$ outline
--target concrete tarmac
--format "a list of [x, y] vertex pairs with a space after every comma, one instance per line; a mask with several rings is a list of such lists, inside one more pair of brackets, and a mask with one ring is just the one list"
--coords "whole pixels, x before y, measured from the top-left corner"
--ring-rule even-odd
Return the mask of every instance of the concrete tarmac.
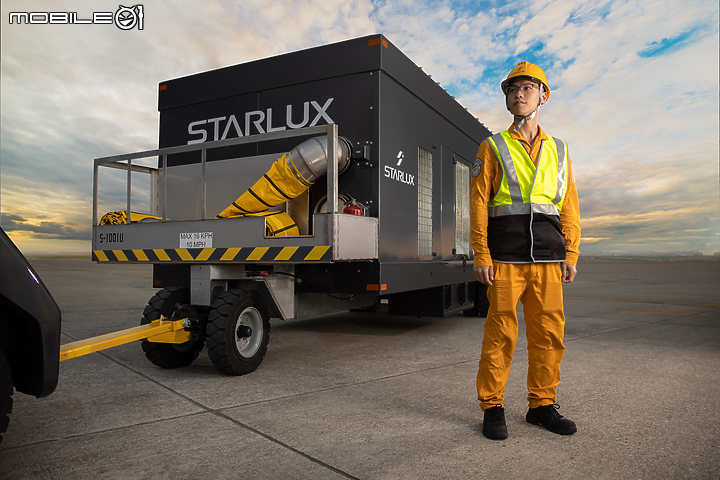
[[[476, 401], [475, 381], [485, 319], [456, 316], [445, 318], [391, 317], [384, 313], [350, 312], [301, 321], [273, 321], [269, 351], [257, 372], [238, 378], [217, 373], [204, 351], [190, 367], [167, 371], [149, 363], [137, 342], [62, 362], [58, 390], [43, 400], [17, 393], [10, 426], [0, 449], [0, 479], [68, 478], [389, 479], [520, 478], [561, 479], [596, 478], [720, 478], [720, 263], [716, 261], [663, 261], [583, 260], [575, 283], [566, 287], [566, 352], [558, 395], [559, 411], [579, 425], [575, 436], [559, 436], [525, 422], [527, 354], [525, 337], [521, 332], [506, 393], [509, 440], [491, 441], [481, 435], [482, 414]], [[149, 265], [96, 265], [88, 260], [37, 259], [32, 262], [63, 311], [63, 344], [136, 325], [153, 290]]]

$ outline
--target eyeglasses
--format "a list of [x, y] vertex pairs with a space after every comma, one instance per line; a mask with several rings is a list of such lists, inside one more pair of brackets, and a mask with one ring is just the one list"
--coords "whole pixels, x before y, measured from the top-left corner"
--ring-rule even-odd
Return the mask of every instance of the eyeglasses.
[[506, 89], [506, 95], [512, 95], [517, 94], [520, 90], [524, 94], [528, 94], [535, 89], [539, 89], [538, 85], [531, 83], [527, 83], [519, 86], [508, 86]]

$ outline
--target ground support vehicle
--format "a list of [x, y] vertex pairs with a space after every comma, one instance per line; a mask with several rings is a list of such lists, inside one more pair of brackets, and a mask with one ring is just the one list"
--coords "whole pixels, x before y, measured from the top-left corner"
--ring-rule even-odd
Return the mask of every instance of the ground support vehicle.
[[[470, 240], [469, 193], [471, 171], [477, 147], [491, 132], [382, 35], [373, 35], [172, 80], [159, 84], [160, 149], [95, 159], [93, 227], [93, 259], [98, 262], [153, 263], [153, 285], [160, 289], [145, 308], [142, 323], [183, 320], [189, 340], [177, 343], [143, 340], [144, 353], [154, 364], [171, 369], [191, 363], [206, 344], [215, 368], [229, 374], [246, 374], [258, 367], [268, 347], [271, 317], [290, 320], [355, 309], [371, 309], [385, 302], [391, 315], [444, 316], [460, 312], [475, 315], [488, 307], [484, 287], [474, 281]], [[97, 206], [102, 198], [98, 176], [109, 167], [127, 171], [123, 219], [119, 224], [102, 224]], [[264, 178], [283, 195], [285, 187], [270, 179], [275, 164], [286, 165], [307, 189], [276, 204], [255, 193]], [[268, 208], [265, 213], [233, 218], [215, 218], [247, 190]], [[133, 214], [133, 184], [138, 175], [149, 175], [148, 216]], [[269, 213], [291, 219], [284, 228], [272, 228]], [[236, 214], [248, 213], [248, 207], [238, 207]], [[317, 174], [310, 182], [302, 172]]]
[[14, 390], [40, 398], [49, 395], [55, 390], [58, 381], [61, 322], [61, 311], [40, 278], [4, 231], [0, 228], [0, 440], [2, 443], [2, 434], [7, 430], [13, 405]]

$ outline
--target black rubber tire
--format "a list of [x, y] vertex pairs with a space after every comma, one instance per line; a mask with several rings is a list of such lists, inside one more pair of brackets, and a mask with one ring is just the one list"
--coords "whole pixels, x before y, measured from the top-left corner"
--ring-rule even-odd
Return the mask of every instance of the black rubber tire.
[[[262, 361], [267, 351], [270, 335], [270, 324], [268, 310], [260, 294], [254, 291], [233, 289], [225, 292], [214, 301], [208, 319], [206, 330], [206, 338], [209, 356], [216, 369], [223, 373], [230, 375], [244, 375], [256, 370]], [[251, 332], [249, 337], [239, 337], [238, 330], [249, 326]]]
[[0, 351], [0, 445], [2, 442], [2, 433], [6, 433], [10, 420], [9, 415], [12, 411], [13, 405], [13, 396], [14, 390], [12, 378], [12, 373], [1, 349]]
[[[141, 345], [147, 359], [156, 366], [171, 369], [183, 367], [191, 364], [198, 356], [204, 346], [204, 341], [199, 339], [180, 344], [155, 343], [144, 340]], [[176, 287], [168, 287], [161, 290], [150, 299], [143, 313], [141, 325], [148, 324], [152, 321], [159, 319], [161, 314], [166, 318], [183, 318], [194, 311], [190, 305], [190, 288]]]
[[487, 317], [488, 312], [490, 307], [490, 302], [488, 296], [488, 286], [482, 283], [478, 282], [477, 285], [476, 297], [475, 304], [478, 311], [478, 317]]
[[490, 305], [487, 295], [487, 285], [477, 282], [473, 282], [470, 286], [476, 288], [474, 305], [473, 307], [463, 311], [463, 315], [470, 317], [487, 317]]

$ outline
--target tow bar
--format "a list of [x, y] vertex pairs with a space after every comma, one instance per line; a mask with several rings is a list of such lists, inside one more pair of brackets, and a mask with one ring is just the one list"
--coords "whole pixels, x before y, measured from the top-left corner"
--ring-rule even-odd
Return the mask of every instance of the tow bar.
[[162, 317], [158, 320], [153, 321], [149, 324], [130, 328], [124, 330], [66, 344], [61, 346], [60, 355], [60, 361], [74, 358], [116, 346], [140, 340], [147, 340], [157, 343], [181, 344], [192, 340], [193, 336], [190, 330], [191, 322], [188, 318], [170, 321]]

